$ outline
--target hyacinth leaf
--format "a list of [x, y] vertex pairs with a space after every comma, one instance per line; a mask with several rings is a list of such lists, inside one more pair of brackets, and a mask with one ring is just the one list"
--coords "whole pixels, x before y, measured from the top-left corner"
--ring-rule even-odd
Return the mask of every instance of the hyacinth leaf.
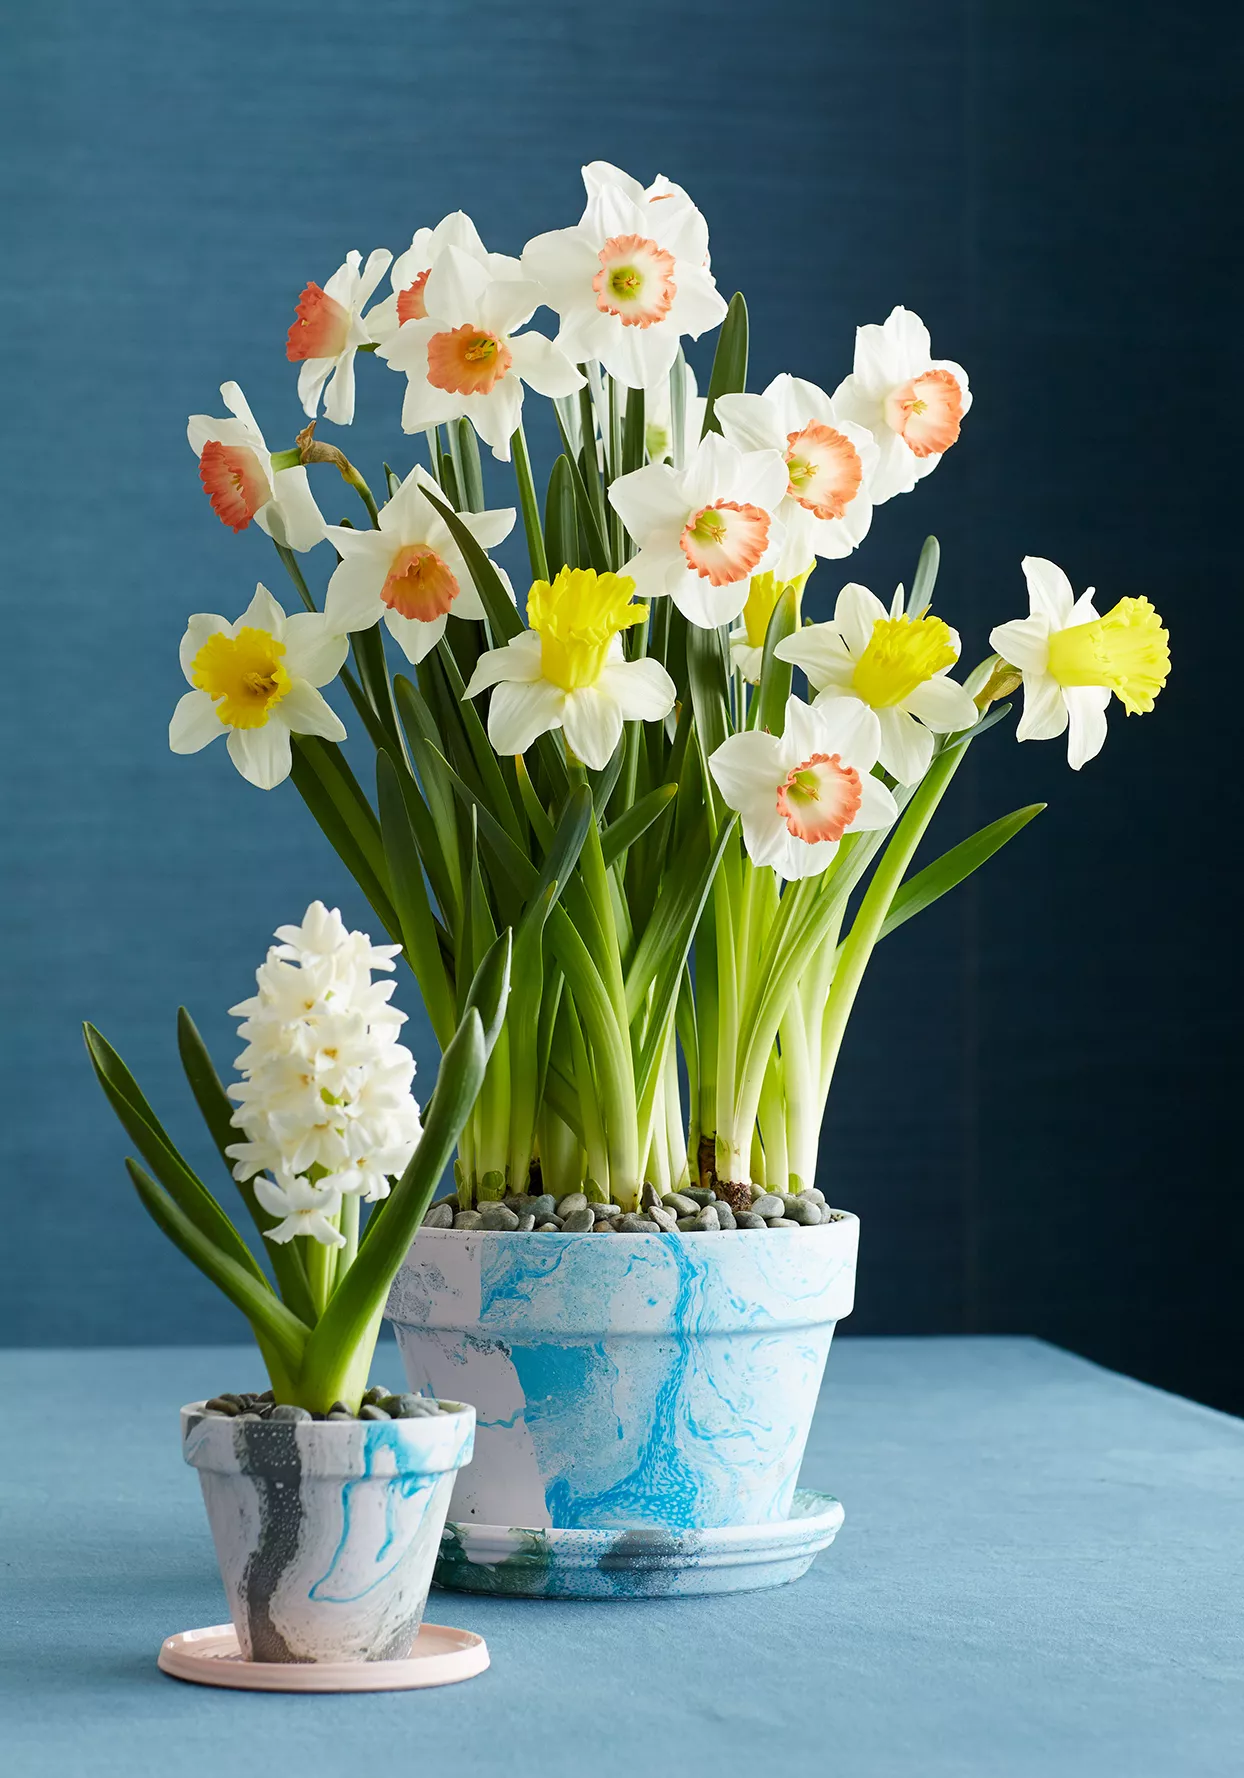
[[926, 539], [921, 551], [907, 606], [907, 616], [913, 620], [919, 618], [931, 606], [940, 560], [940, 547], [936, 537], [931, 536]]
[[877, 937], [883, 938], [963, 881], [998, 851], [1048, 805], [1042, 803], [1026, 806], [990, 824], [947, 852], [902, 884], [895, 895]]
[[579, 529], [575, 498], [574, 473], [569, 457], [562, 453], [553, 464], [546, 495], [544, 523], [546, 550], [551, 571], [556, 574], [561, 567], [576, 568], [580, 566]]
[[121, 1058], [97, 1029], [88, 1023], [83, 1030], [93, 1069], [119, 1121], [155, 1173], [165, 1191], [212, 1248], [245, 1270], [270, 1296], [274, 1294], [270, 1284], [237, 1228], [205, 1185], [195, 1175], [171, 1141]]
[[307, 1344], [299, 1391], [304, 1404], [324, 1412], [348, 1385], [347, 1378], [363, 1382], [387, 1293], [440, 1183], [483, 1084], [490, 1051], [486, 1033], [501, 1031], [509, 985], [509, 933], [504, 936], [503, 967], [498, 968], [490, 953], [481, 966], [481, 999], [469, 1004], [459, 1028], [444, 1052], [420, 1141], [407, 1168], [373, 1222], [371, 1234], [333, 1294]]
[[661, 785], [632, 805], [606, 828], [600, 837], [605, 866], [610, 866], [622, 859], [628, 850], [667, 810], [677, 795], [677, 786], [674, 782]]
[[221, 1251], [177, 1202], [132, 1160], [127, 1158], [126, 1166], [139, 1198], [159, 1228], [247, 1318], [261, 1346], [273, 1349], [287, 1373], [297, 1377], [308, 1342], [309, 1328], [267, 1285], [231, 1256]]
[[382, 751], [377, 758], [377, 783], [383, 835], [395, 903], [403, 937], [404, 953], [418, 982], [437, 1041], [443, 1047], [450, 1041], [456, 1024], [453, 993], [446, 970], [433, 914], [429, 903], [419, 853], [399, 775], [390, 756]]
[[[225, 1149], [239, 1140], [240, 1131], [231, 1123], [234, 1109], [191, 1016], [183, 1006], [178, 1012], [178, 1048], [186, 1078], [226, 1169], [233, 1179], [233, 1164]], [[308, 1324], [314, 1322], [315, 1314], [299, 1244], [293, 1243], [264, 1243], [283, 1300]], [[281, 1220], [266, 1212], [256, 1197], [252, 1181], [233, 1180], [261, 1236]]]
[[783, 734], [786, 705], [791, 692], [792, 678], [792, 665], [777, 658], [775, 651], [779, 643], [794, 633], [797, 619], [797, 596], [794, 586], [787, 585], [777, 600], [766, 631], [758, 696], [753, 704], [754, 728], [777, 735]]
[[710, 378], [702, 436], [722, 430], [715, 416], [715, 404], [718, 397], [726, 394], [743, 392], [746, 387], [748, 359], [748, 314], [745, 299], [741, 293], [736, 293], [731, 299], [718, 339]]

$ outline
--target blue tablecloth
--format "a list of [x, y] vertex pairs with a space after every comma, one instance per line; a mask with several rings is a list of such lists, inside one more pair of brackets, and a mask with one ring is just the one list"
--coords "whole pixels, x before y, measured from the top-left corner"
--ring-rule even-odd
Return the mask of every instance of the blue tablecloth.
[[[1244, 1770], [1241, 1543], [1244, 1497], [1244, 1423], [1119, 1377], [1026, 1339], [843, 1339], [835, 1344], [803, 1477], [843, 1498], [848, 1518], [838, 1541], [794, 1587], [736, 1597], [608, 1604], [523, 1602], [434, 1593], [429, 1617], [484, 1633], [494, 1664], [481, 1678], [439, 1691], [359, 1697], [252, 1695], [194, 1687], [161, 1676], [154, 1661], [164, 1635], [226, 1617], [197, 1483], [180, 1461], [176, 1407], [219, 1388], [261, 1387], [255, 1357], [237, 1348], [0, 1353], [0, 1569], [2, 1573], [0, 1767], [6, 1778], [371, 1778], [474, 1778], [804, 1778], [1234, 1778]], [[400, 1377], [396, 1356], [382, 1348], [376, 1375]]]

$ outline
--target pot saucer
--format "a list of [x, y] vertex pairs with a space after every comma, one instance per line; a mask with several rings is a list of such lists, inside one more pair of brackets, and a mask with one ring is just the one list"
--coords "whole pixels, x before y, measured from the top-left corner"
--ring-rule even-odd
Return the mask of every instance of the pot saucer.
[[450, 1521], [444, 1531], [433, 1583], [445, 1590], [510, 1596], [564, 1598], [624, 1598], [742, 1592], [785, 1584], [802, 1577], [819, 1551], [831, 1544], [844, 1520], [844, 1509], [833, 1496], [804, 1488], [795, 1492], [790, 1518], [772, 1523], [691, 1530], [645, 1526], [628, 1529], [530, 1529]]
[[489, 1667], [489, 1655], [483, 1638], [465, 1630], [424, 1623], [407, 1658], [383, 1661], [284, 1663], [244, 1661], [239, 1654], [236, 1632], [231, 1624], [182, 1632], [164, 1640], [157, 1663], [166, 1674], [194, 1683], [236, 1689], [290, 1692], [359, 1692], [424, 1688], [454, 1683], [474, 1676]]

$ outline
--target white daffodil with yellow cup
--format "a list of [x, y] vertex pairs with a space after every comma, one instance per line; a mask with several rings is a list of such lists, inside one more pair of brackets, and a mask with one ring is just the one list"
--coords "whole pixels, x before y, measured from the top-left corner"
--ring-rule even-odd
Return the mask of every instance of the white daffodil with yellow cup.
[[[271, 454], [234, 384], [224, 389], [233, 420], [190, 423], [211, 507], [231, 530], [267, 529], [290, 581], [291, 613], [262, 591], [242, 619], [192, 618], [171, 744], [191, 752], [223, 733], [242, 776], [268, 789], [289, 777], [405, 961], [439, 1044], [451, 1046], [491, 980], [489, 1034], [462, 1116], [452, 1180], [400, 1269], [390, 1302], [412, 1382], [487, 1405], [441, 1569], [447, 1585], [643, 1592], [643, 1564], [607, 1538], [657, 1526], [679, 1538], [665, 1590], [724, 1589], [748, 1571], [724, 1533], [747, 1525], [769, 1579], [786, 1578], [832, 1535], [837, 1508], [795, 1494], [803, 1438], [835, 1320], [850, 1309], [857, 1221], [833, 1207], [834, 1151], [820, 1151], [820, 1127], [851, 1011], [876, 944], [986, 862], [1044, 806], [1016, 808], [913, 872], [915, 854], [964, 755], [1024, 697], [1019, 739], [1063, 735], [1076, 768], [1101, 751], [1112, 697], [1130, 714], [1151, 711], [1169, 672], [1168, 637], [1143, 587], [1120, 588], [1105, 616], [1048, 561], [1025, 558], [1031, 611], [966, 644], [935, 594], [939, 547], [926, 542], [909, 588], [885, 604], [844, 567], [891, 499], [921, 483], [968, 431], [969, 379], [906, 308], [857, 331], [853, 365], [830, 396], [793, 364], [758, 393], [747, 391], [748, 312], [716, 291], [704, 218], [682, 187], [592, 162], [582, 219], [500, 252], [460, 213], [416, 227], [380, 301], [366, 306], [390, 259], [350, 257], [328, 287], [305, 289], [288, 344], [310, 412], [326, 386], [329, 420], [351, 420], [354, 376], [392, 418], [392, 468], [370, 475], [307, 427]], [[248, 1133], [247, 1181], [297, 1318], [342, 1289], [392, 1219], [429, 1136], [368, 1137], [362, 1097], [325, 1063], [323, 1104], [309, 1124], [301, 1070], [289, 1104], [327, 1146], [289, 1151]], [[539, 394], [551, 400], [559, 448], [538, 485], [521, 419]], [[307, 473], [358, 494], [357, 525], [322, 526]], [[520, 599], [496, 560], [517, 510], [530, 567]], [[703, 406], [681, 342], [720, 326]], [[273, 1383], [316, 1400], [292, 1348]], [[507, 1538], [536, 1538], [542, 1560], [507, 1569]], [[498, 946], [511, 956], [508, 1003], [497, 990]], [[165, 1192], [187, 1188], [161, 1148]]]

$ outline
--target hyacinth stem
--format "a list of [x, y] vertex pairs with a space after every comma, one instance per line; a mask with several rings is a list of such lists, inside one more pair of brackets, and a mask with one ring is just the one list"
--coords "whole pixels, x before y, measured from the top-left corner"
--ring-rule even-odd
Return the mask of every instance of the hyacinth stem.
[[346, 1238], [346, 1247], [337, 1251], [335, 1279], [342, 1277], [353, 1263], [358, 1251], [360, 1214], [360, 1202], [357, 1195], [350, 1194], [343, 1197], [340, 1221], [341, 1232]]

